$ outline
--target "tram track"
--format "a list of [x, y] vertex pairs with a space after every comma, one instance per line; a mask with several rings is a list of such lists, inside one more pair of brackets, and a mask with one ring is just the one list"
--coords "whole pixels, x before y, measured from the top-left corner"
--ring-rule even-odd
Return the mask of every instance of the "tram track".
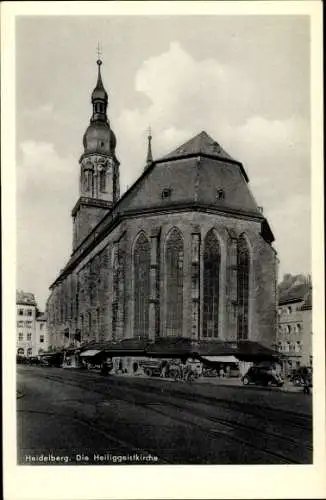
[[[219, 437], [236, 442], [244, 446], [252, 448], [266, 456], [274, 457], [277, 463], [298, 464], [303, 462], [281, 452], [276, 447], [287, 445], [295, 455], [295, 449], [299, 446], [298, 441], [288, 436], [265, 430], [256, 426], [246, 424], [233, 419], [214, 416], [201, 409], [187, 406], [180, 401], [171, 401], [177, 397], [172, 393], [159, 391], [159, 397], [157, 401], [148, 401], [148, 396], [144, 398], [144, 387], [132, 387], [127, 389], [124, 385], [124, 391], [119, 396], [114, 398], [140, 407], [183, 424], [192, 426], [210, 435], [215, 439]], [[56, 381], [106, 396], [110, 395], [108, 390], [110, 386], [95, 387], [92, 381], [99, 380], [98, 377], [85, 378], [82, 382], [51, 374], [44, 377], [50, 380]], [[228, 406], [222, 406], [230, 412], [235, 411], [239, 413], [245, 408], [245, 412], [264, 423], [267, 418], [266, 414], [261, 415], [262, 406], [254, 405], [251, 409], [248, 405], [232, 403]], [[262, 446], [257, 446], [252, 440], [237, 436], [237, 432], [245, 433], [256, 440], [259, 434], [261, 442], [273, 440], [273, 449]], [[281, 417], [278, 411], [278, 422], [287, 422], [291, 412], [286, 412], [286, 418]], [[312, 447], [307, 444], [306, 449], [312, 453]], [[169, 400], [163, 397], [169, 394]], [[182, 411], [182, 415], [175, 414]], [[271, 410], [264, 408], [265, 412]], [[300, 427], [303, 425], [301, 421]]]
[[[272, 420], [278, 423], [281, 421], [283, 425], [288, 425], [288, 426], [306, 430], [312, 426], [312, 418], [304, 414], [299, 414], [296, 412], [289, 410], [275, 408], [268, 406], [264, 406], [253, 403], [240, 402], [216, 396], [212, 397], [204, 395], [193, 394], [190, 392], [185, 392], [175, 387], [173, 381], [173, 391], [168, 390], [164, 387], [150, 385], [146, 385], [146, 391], [160, 395], [165, 394], [171, 396], [175, 396], [183, 400], [212, 405], [217, 407], [236, 411], [264, 419], [267, 419], [267, 413], [269, 422]], [[124, 378], [122, 383], [121, 379], [114, 379], [114, 386], [123, 386], [125, 391], [126, 385], [133, 389], [143, 392], [144, 385], [134, 384]], [[99, 376], [94, 374], [86, 374], [91, 376], [85, 380], [99, 380]], [[54, 375], [65, 382], [68, 378], [58, 375]]]

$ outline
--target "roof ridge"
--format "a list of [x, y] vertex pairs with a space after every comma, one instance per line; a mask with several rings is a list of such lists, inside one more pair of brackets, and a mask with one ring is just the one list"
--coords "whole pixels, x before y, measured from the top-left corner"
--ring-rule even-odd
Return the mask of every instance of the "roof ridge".
[[215, 157], [219, 159], [223, 159], [234, 162], [239, 163], [240, 162], [231, 157], [221, 146], [218, 142], [211, 137], [205, 130], [203, 130], [194, 136], [190, 139], [179, 146], [168, 154], [157, 160], [158, 161], [180, 158], [184, 156], [195, 155], [205, 155]]

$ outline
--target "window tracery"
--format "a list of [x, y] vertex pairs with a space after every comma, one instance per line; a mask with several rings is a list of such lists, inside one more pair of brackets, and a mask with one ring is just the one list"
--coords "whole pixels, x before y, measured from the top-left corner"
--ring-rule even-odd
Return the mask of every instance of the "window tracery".
[[237, 334], [238, 340], [247, 340], [248, 338], [249, 303], [249, 274], [250, 270], [249, 253], [248, 245], [244, 236], [240, 235], [237, 245], [237, 252], [238, 268], [237, 272], [238, 292], [238, 330]]
[[165, 266], [166, 264], [166, 332], [167, 336], [182, 336], [183, 316], [183, 273], [184, 251], [183, 239], [179, 230], [175, 228], [169, 233], [166, 245]]
[[217, 238], [213, 230], [212, 230], [207, 233], [204, 241], [203, 286], [204, 286], [203, 295], [203, 337], [218, 338], [219, 311], [219, 292], [220, 270], [220, 246]]
[[137, 240], [134, 249], [134, 302], [135, 306], [134, 311], [134, 329], [136, 337], [147, 338], [149, 333], [149, 311], [150, 289], [150, 245], [148, 240], [142, 232]]

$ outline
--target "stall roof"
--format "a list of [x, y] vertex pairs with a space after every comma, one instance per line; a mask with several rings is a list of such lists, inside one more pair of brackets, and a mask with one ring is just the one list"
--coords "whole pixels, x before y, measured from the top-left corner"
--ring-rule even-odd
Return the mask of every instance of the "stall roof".
[[179, 337], [162, 337], [149, 344], [146, 350], [146, 354], [150, 356], [190, 356], [197, 353], [198, 349], [198, 344], [189, 338]]
[[89, 350], [84, 351], [79, 355], [82, 357], [91, 357], [95, 356], [103, 351], [95, 349], [91, 349]]
[[227, 342], [221, 341], [201, 342], [199, 346], [198, 353], [201, 356], [234, 356], [240, 359], [248, 360], [269, 359], [278, 355], [277, 352], [255, 341], [244, 340], [242, 341]]
[[225, 356], [202, 356], [202, 359], [212, 362], [227, 363], [239, 363], [239, 361], [235, 356], [229, 355]]

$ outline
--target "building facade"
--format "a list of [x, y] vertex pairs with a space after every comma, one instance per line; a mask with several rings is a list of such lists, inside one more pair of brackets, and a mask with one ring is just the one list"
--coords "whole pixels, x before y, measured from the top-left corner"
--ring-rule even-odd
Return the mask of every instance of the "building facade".
[[283, 356], [283, 369], [285, 373], [289, 373], [293, 369], [303, 366], [312, 366], [313, 359], [312, 352], [312, 287], [310, 277], [285, 275], [283, 282], [280, 284], [279, 297], [277, 346], [278, 350]]
[[38, 355], [42, 353], [47, 351], [49, 347], [49, 337], [47, 329], [47, 321], [46, 314], [38, 311], [36, 316], [35, 333], [35, 355]]
[[46, 316], [38, 310], [34, 294], [21, 291], [16, 292], [17, 329], [16, 350], [17, 355], [26, 357], [35, 356], [48, 349], [48, 337]]
[[101, 61], [98, 61], [98, 80], [92, 95], [93, 114], [83, 139], [84, 150], [80, 160], [80, 196], [72, 211], [73, 225], [73, 251], [69, 261], [51, 286], [47, 306], [48, 326], [51, 344], [61, 347], [93, 340], [101, 341], [131, 338], [154, 340], [161, 337], [185, 337], [200, 341], [218, 340], [225, 341], [252, 340], [270, 347], [275, 344], [277, 317], [277, 256], [272, 244], [274, 238], [268, 223], [254, 199], [248, 185], [249, 180], [242, 164], [228, 155], [216, 141], [203, 131], [163, 158], [153, 160], [149, 141], [147, 162], [143, 173], [121, 198], [119, 191], [119, 162], [115, 153], [116, 139], [107, 116], [108, 97], [102, 82]]

